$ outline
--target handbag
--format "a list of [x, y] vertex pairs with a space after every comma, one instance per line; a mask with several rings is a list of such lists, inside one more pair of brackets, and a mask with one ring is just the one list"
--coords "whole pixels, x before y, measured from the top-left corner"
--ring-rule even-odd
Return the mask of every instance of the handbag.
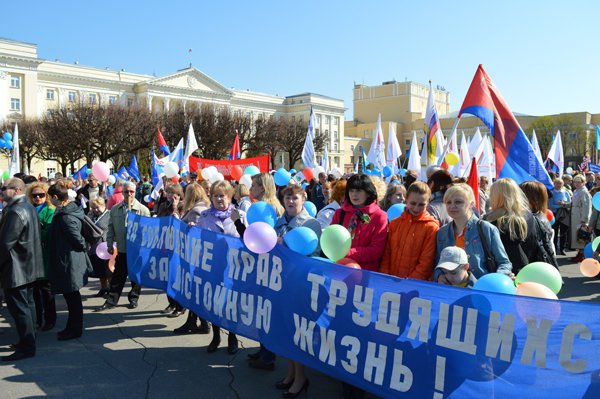
[[589, 242], [591, 239], [591, 232], [587, 231], [583, 226], [580, 226], [577, 231], [577, 237], [578, 241], [581, 241], [585, 243]]
[[489, 244], [483, 232], [482, 225], [482, 221], [478, 219], [477, 223], [477, 227], [480, 239], [484, 250], [484, 254], [486, 259], [486, 265], [489, 273], [493, 273], [497, 272], [497, 266], [490, 249]]
[[565, 226], [569, 226], [570, 224], [570, 214], [569, 210], [565, 207], [562, 207], [558, 208], [555, 214], [554, 214], [556, 222], [561, 224]]

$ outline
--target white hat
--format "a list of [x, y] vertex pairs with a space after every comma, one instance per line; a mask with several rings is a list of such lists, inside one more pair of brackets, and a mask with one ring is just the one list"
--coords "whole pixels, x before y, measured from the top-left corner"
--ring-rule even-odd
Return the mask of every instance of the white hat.
[[468, 258], [466, 252], [462, 248], [454, 246], [450, 246], [443, 249], [440, 255], [440, 259], [438, 264], [435, 268], [441, 268], [450, 271], [454, 270], [460, 266], [469, 263]]

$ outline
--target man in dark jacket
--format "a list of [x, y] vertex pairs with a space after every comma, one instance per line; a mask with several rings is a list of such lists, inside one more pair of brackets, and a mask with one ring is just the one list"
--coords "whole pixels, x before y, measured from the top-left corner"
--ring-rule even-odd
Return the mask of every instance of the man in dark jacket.
[[77, 195], [75, 203], [79, 206], [81, 205], [82, 198], [85, 198], [85, 212], [88, 213], [89, 211], [89, 207], [87, 204], [91, 200], [95, 199], [101, 196], [103, 191], [103, 186], [99, 183], [97, 179], [94, 175], [90, 174], [88, 178], [88, 183], [77, 191]]
[[25, 183], [16, 177], [8, 180], [2, 189], [7, 205], [4, 209], [2, 218], [0, 222], [0, 285], [4, 288], [8, 310], [14, 319], [19, 337], [19, 341], [13, 354], [2, 357], [2, 361], [15, 361], [34, 356], [36, 351], [35, 319], [36, 319], [35, 305], [33, 297], [33, 284], [38, 278], [43, 277], [43, 264], [41, 244], [40, 226], [36, 210], [27, 200], [25, 196]]

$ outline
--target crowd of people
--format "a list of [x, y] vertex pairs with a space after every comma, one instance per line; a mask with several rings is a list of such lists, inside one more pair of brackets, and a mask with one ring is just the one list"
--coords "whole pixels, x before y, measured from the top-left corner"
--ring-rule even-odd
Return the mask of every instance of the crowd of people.
[[[95, 310], [101, 312], [117, 306], [128, 276], [126, 234], [128, 211], [144, 216], [175, 217], [193, 226], [236, 237], [243, 237], [247, 224], [246, 213], [255, 201], [263, 201], [271, 205], [277, 216], [275, 228], [280, 244], [285, 245], [282, 237], [297, 226], [309, 227], [318, 235], [331, 224], [343, 225], [351, 234], [352, 246], [346, 257], [365, 270], [468, 288], [486, 273], [499, 272], [513, 278], [528, 262], [543, 261], [558, 267], [555, 254], [565, 254], [565, 250], [577, 250], [574, 261], [582, 260], [584, 247], [600, 230], [599, 212], [592, 208], [592, 195], [600, 189], [600, 175], [588, 174], [553, 176], [554, 188], [549, 191], [541, 182], [529, 181], [518, 184], [507, 177], [490, 182], [484, 177], [480, 178], [477, 192], [461, 178], [455, 177], [441, 167], [429, 167], [426, 182], [418, 181], [416, 172], [408, 170], [404, 176], [393, 175], [386, 179], [364, 173], [347, 175], [339, 178], [323, 173], [305, 184], [293, 180], [287, 186], [277, 187], [270, 172], [253, 175], [251, 187], [225, 181], [209, 182], [192, 173], [176, 181], [164, 178], [158, 199], [148, 201], [152, 188], [147, 177], [140, 182], [120, 181], [111, 187], [92, 176], [82, 180], [57, 176], [52, 180], [19, 174], [4, 182], [1, 191], [3, 206], [0, 222], [0, 281], [8, 309], [16, 324], [20, 341], [13, 346], [15, 352], [1, 360], [14, 361], [36, 355], [36, 330], [47, 331], [54, 329], [57, 321], [55, 295], [63, 294], [68, 310], [67, 326], [56, 335], [59, 340], [77, 339], [83, 334], [83, 310], [80, 290], [90, 278], [99, 278], [100, 289], [96, 296], [105, 298], [105, 303]], [[190, 311], [184, 323], [174, 330], [174, 334], [213, 334], [207, 352], [217, 351], [221, 342], [221, 329]], [[284, 390], [283, 397], [292, 398], [307, 390], [309, 383], [303, 364], [289, 360], [287, 374], [275, 387]], [[276, 355], [261, 345], [258, 351], [249, 355], [249, 367], [273, 371]], [[186, 311], [177, 301], [167, 296], [163, 313], [168, 317], [179, 317]], [[133, 282], [128, 295], [129, 308], [136, 309], [142, 288]], [[230, 331], [227, 336], [227, 351], [231, 354], [238, 352], [238, 338]], [[390, 222], [386, 212], [396, 204], [404, 204], [404, 212]], [[105, 241], [112, 260], [98, 258], [96, 247]], [[361, 397], [362, 391], [344, 383], [344, 397]], [[317, 213], [311, 216], [304, 205], [307, 200], [316, 205]], [[547, 208], [553, 212], [552, 226], [547, 216]]]

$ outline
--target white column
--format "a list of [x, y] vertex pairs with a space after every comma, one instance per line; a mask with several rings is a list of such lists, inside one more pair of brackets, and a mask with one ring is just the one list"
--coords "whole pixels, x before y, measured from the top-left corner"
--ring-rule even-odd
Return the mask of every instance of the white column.
[[3, 71], [0, 71], [0, 124], [5, 120], [7, 112], [9, 107], [8, 88], [10, 80], [7, 73]]
[[170, 104], [170, 100], [169, 98], [165, 98], [164, 101], [164, 111], [167, 112], [169, 111]]
[[153, 96], [147, 94], [146, 98], [148, 109], [151, 113], [153, 111], [152, 108], [152, 102]]
[[64, 107], [65, 101], [65, 91], [63, 88], [59, 88], [58, 91], [58, 105], [59, 109]]

